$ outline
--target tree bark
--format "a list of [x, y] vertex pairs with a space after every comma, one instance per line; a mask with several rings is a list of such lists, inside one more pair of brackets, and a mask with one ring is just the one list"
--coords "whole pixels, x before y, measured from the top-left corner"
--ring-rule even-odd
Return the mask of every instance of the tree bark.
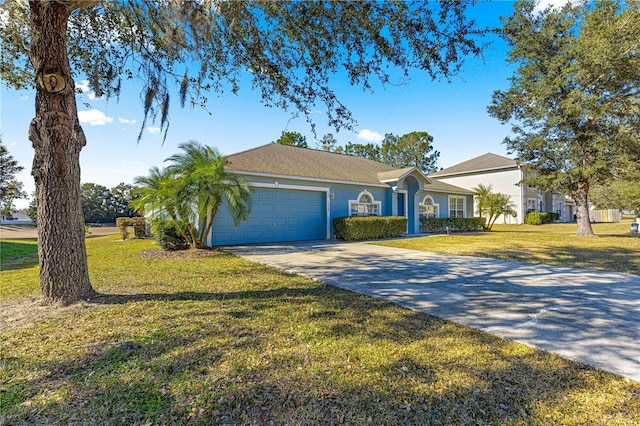
[[80, 192], [80, 152], [86, 141], [78, 120], [74, 82], [71, 76], [67, 50], [67, 24], [72, 4], [61, 1], [48, 1], [30, 0], [31, 40], [31, 59], [36, 78], [35, 116], [30, 125], [29, 136], [34, 148], [34, 159], [32, 173], [36, 183], [38, 244], [42, 301], [46, 304], [59, 303], [68, 304], [92, 296], [94, 292], [89, 280]]
[[580, 181], [578, 185], [577, 189], [574, 195], [574, 199], [576, 207], [577, 233], [576, 236], [584, 236], [591, 237], [595, 236], [590, 222], [588, 202], [589, 182], [585, 181]]

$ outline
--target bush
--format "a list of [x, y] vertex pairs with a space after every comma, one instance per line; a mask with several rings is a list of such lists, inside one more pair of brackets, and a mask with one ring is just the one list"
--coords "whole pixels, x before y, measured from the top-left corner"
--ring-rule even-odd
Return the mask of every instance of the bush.
[[153, 228], [153, 235], [158, 243], [164, 250], [171, 251], [184, 250], [190, 247], [188, 242], [180, 232], [178, 227], [179, 225], [172, 221], [164, 221], [160, 222], [155, 222]]
[[534, 225], [538, 225], [547, 224], [551, 223], [560, 219], [560, 214], [553, 212], [528, 212], [525, 218], [525, 224]]
[[333, 219], [334, 232], [337, 238], [347, 241], [356, 241], [374, 239], [397, 237], [401, 236], [406, 232], [407, 224], [407, 218], [399, 216], [353, 216], [349, 217], [339, 217]]
[[119, 229], [123, 240], [126, 240], [129, 234], [128, 233], [128, 229], [127, 229], [130, 224], [131, 217], [119, 217], [117, 218], [116, 219], [116, 225]]
[[471, 218], [420, 218], [421, 226], [421, 232], [426, 233], [466, 232], [482, 231], [485, 226], [486, 219], [482, 217], [475, 217]]
[[134, 234], [135, 238], [144, 238], [146, 234], [146, 222], [144, 217], [117, 217], [116, 220], [116, 225], [120, 230], [123, 240], [126, 240], [129, 234], [127, 228], [131, 225], [134, 229]]

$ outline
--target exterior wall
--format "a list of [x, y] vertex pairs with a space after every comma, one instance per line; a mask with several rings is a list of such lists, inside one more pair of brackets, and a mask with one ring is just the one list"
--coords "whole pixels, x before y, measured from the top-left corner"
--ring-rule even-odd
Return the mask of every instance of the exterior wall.
[[[350, 202], [355, 201], [363, 191], [367, 191], [372, 197], [375, 202], [380, 202], [379, 215], [392, 215], [404, 212], [408, 220], [407, 232], [411, 234], [420, 233], [418, 206], [424, 199], [426, 195], [430, 195], [439, 207], [438, 217], [449, 217], [449, 195], [465, 197], [465, 206], [464, 217], [473, 217], [473, 196], [420, 190], [418, 181], [412, 178], [403, 183], [404, 188], [395, 188], [404, 195], [399, 198], [403, 203], [403, 207], [398, 211], [399, 195], [391, 186], [325, 182], [291, 178], [278, 178], [250, 175], [245, 175], [247, 182], [257, 190], [266, 189], [273, 190], [282, 189], [282, 203], [286, 203], [290, 199], [294, 201], [292, 192], [300, 191], [314, 196], [319, 195], [325, 198], [323, 219], [319, 219], [319, 215], [315, 214], [314, 225], [316, 220], [324, 220], [326, 231], [324, 238], [333, 238], [334, 234], [332, 222], [333, 218], [350, 215]], [[214, 228], [208, 239], [209, 245], [224, 244], [225, 235], [232, 235], [224, 230], [232, 226], [223, 205], [214, 223]], [[273, 211], [277, 212], [282, 211], [284, 215], [288, 214], [286, 221], [295, 221], [306, 219], [301, 217], [297, 210], [293, 212], [277, 201]], [[256, 232], [265, 231], [256, 238], [264, 237], [264, 242], [268, 242], [270, 231], [255, 223], [247, 224], [247, 236], [251, 231], [255, 237]], [[258, 212], [253, 222], [262, 220], [271, 214]], [[269, 205], [273, 204], [273, 200], [266, 200]], [[239, 228], [238, 233], [246, 232]], [[267, 208], [272, 209], [266, 204], [262, 204]], [[275, 223], [281, 219], [273, 219]], [[227, 238], [230, 244], [234, 242]], [[275, 217], [272, 213], [270, 217]]]
[[[497, 223], [523, 223], [526, 212], [526, 199], [525, 188], [518, 184], [523, 176], [522, 169], [509, 169], [501, 170], [455, 176], [441, 177], [435, 178], [439, 181], [470, 190], [480, 184], [487, 186], [491, 185], [493, 192], [506, 194], [510, 196], [513, 203], [516, 207], [517, 217], [502, 217], [497, 220]], [[465, 213], [470, 217], [475, 216], [475, 206], [472, 208], [468, 207], [469, 211]]]
[[279, 178], [256, 176], [244, 176], [249, 184], [253, 184], [288, 185], [311, 187], [316, 187], [320, 190], [327, 188], [329, 189], [328, 206], [329, 218], [328, 222], [329, 230], [329, 238], [333, 238], [334, 233], [333, 230], [332, 219], [338, 217], [345, 216], [349, 216], [349, 200], [357, 200], [359, 194], [365, 190], [371, 194], [375, 201], [381, 201], [380, 211], [380, 215], [392, 215], [392, 192], [389, 186], [371, 186], [360, 184], [337, 183], [286, 178], [281, 179]]

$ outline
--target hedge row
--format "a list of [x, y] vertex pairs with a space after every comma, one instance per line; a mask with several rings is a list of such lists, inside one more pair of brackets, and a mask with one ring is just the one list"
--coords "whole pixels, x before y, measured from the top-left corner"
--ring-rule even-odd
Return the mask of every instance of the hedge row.
[[555, 212], [531, 212], [526, 214], [525, 220], [525, 224], [534, 225], [539, 225], [552, 223], [560, 219], [560, 215]]
[[146, 234], [146, 223], [144, 217], [117, 217], [116, 220], [116, 225], [120, 230], [123, 240], [126, 240], [128, 236], [128, 232], [127, 228], [131, 225], [134, 229], [134, 234], [135, 238], [144, 238]]
[[333, 219], [334, 232], [337, 238], [347, 241], [353, 241], [397, 237], [401, 236], [406, 232], [407, 224], [407, 218], [399, 216], [352, 216], [350, 217], [339, 217]]
[[467, 232], [478, 231], [484, 230], [486, 219], [481, 217], [475, 217], [471, 218], [420, 218], [421, 226], [421, 232], [427, 233]]

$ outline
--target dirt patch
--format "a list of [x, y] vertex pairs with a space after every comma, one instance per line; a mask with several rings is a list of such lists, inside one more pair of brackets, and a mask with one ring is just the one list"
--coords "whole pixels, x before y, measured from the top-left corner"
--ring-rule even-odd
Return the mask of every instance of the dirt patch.
[[43, 305], [38, 297], [31, 297], [27, 298], [15, 299], [4, 303], [0, 303], [0, 334], [10, 330], [22, 329], [33, 327], [45, 321], [62, 315], [69, 314], [89, 308], [90, 306], [82, 302], [68, 306], [56, 305]]
[[[37, 238], [37, 227], [33, 225], [0, 225], [0, 239], [26, 239]], [[90, 227], [88, 236], [101, 236], [106, 235], [119, 234], [120, 232], [117, 227], [106, 226], [104, 227]]]
[[212, 248], [207, 248], [203, 249], [195, 249], [172, 251], [168, 251], [161, 249], [157, 249], [140, 252], [140, 255], [146, 258], [153, 259], [183, 258], [185, 259], [198, 258], [211, 257], [224, 254], [224, 252], [218, 249]]

